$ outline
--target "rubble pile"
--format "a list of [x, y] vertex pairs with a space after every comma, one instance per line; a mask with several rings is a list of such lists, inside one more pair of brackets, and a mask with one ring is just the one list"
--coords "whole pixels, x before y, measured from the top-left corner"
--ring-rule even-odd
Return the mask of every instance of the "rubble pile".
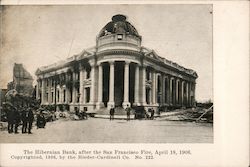
[[198, 107], [197, 108], [187, 109], [180, 109], [176, 110], [174, 114], [168, 115], [161, 119], [165, 120], [178, 121], [179, 121], [202, 122], [213, 123], [213, 107], [207, 108], [209, 109]]

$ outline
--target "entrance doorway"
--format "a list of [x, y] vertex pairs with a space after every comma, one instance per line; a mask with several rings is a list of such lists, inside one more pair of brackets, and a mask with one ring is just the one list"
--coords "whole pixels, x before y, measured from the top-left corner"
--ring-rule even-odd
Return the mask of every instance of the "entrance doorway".
[[124, 62], [115, 62], [114, 77], [115, 75], [114, 80], [114, 93], [115, 107], [121, 107], [124, 100]]

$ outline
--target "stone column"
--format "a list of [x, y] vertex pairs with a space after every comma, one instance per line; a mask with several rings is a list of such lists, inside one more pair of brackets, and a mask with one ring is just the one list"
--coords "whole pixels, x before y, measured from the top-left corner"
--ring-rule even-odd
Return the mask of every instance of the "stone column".
[[60, 86], [60, 102], [62, 105], [63, 101], [63, 88], [64, 87]]
[[[70, 101], [70, 88], [67, 86], [70, 86], [66, 84], [66, 89], [65, 87], [66, 91], [66, 103], [69, 103]], [[69, 77], [70, 79], [69, 73], [66, 73], [66, 77], [65, 75], [66, 79], [66, 83], [68, 83], [70, 81]]]
[[146, 67], [144, 66], [142, 66], [142, 105], [147, 105], [146, 100]]
[[193, 102], [192, 106], [196, 106], [196, 97], [195, 95], [196, 91], [195, 93], [196, 89], [196, 83], [193, 83]]
[[165, 79], [166, 79], [164, 75], [162, 75], [162, 104], [165, 104], [166, 103], [165, 96], [165, 91], [166, 93], [165, 88], [166, 90], [165, 85]]
[[139, 66], [140, 65], [136, 64], [135, 69], [135, 81], [134, 96], [134, 105], [139, 106], [140, 105], [139, 100]]
[[186, 94], [187, 102], [187, 106], [189, 106], [189, 93], [190, 95], [189, 90], [189, 83], [187, 81], [186, 86]]
[[[149, 93], [148, 95], [149, 99], [148, 97], [149, 104], [152, 104], [152, 71], [151, 73], [152, 69], [150, 68], [148, 72], [149, 74], [149, 79], [151, 82], [151, 86], [148, 92]], [[147, 90], [147, 89], [146, 88], [146, 90]]]
[[95, 72], [96, 74], [95, 66], [95, 62], [94, 61], [90, 61], [89, 63], [91, 67], [91, 77], [90, 75], [91, 79], [91, 83], [90, 94], [90, 103], [93, 104], [94, 104], [95, 98]]
[[42, 83], [41, 97], [41, 104], [44, 104], [45, 102], [45, 79], [42, 79], [41, 83], [42, 81], [41, 85]]
[[181, 88], [181, 104], [183, 107], [184, 103], [184, 85], [185, 81], [182, 81]]
[[158, 85], [158, 74], [155, 73], [155, 97], [154, 95], [155, 100], [155, 104], [158, 104], [158, 88], [159, 90]]
[[80, 106], [80, 110], [83, 110], [82, 106], [83, 102], [84, 90], [83, 84], [84, 78], [83, 74], [84, 76], [84, 69], [82, 64], [80, 64], [80, 68], [79, 69], [80, 71], [79, 76], [80, 74], [79, 79], [80, 80], [79, 83], [80, 84], [79, 87], [80, 85], [79, 89], [80, 99], [79, 100]]
[[102, 64], [99, 64], [98, 67], [98, 101], [96, 105], [97, 105], [97, 109], [99, 109], [104, 106], [103, 101], [103, 68]]
[[115, 107], [114, 104], [115, 106], [114, 97], [114, 61], [110, 61], [109, 63], [110, 65], [110, 72], [109, 87], [109, 96], [108, 109], [112, 108], [110, 107]]
[[176, 82], [176, 92], [175, 96], [176, 94], [175, 101], [176, 99], [176, 104], [179, 104], [179, 79], [177, 79]]
[[127, 108], [128, 105], [130, 108], [129, 96], [129, 66], [130, 62], [129, 61], [125, 61], [124, 72], [124, 100], [122, 104], [123, 108]]
[[170, 81], [170, 104], [173, 105], [174, 104], [173, 91], [173, 83], [174, 85], [173, 80], [174, 80], [171, 76]]
[[52, 81], [49, 77], [48, 79], [48, 103], [51, 104], [52, 102], [52, 95], [51, 91]]
[[[72, 95], [72, 103], [75, 104], [76, 102], [76, 89], [74, 84], [73, 84]], [[76, 81], [76, 73], [74, 72], [72, 73], [73, 77], [72, 75], [73, 81], [73, 83]]]
[[190, 108], [191, 104], [191, 83], [189, 81], [188, 88], [188, 105]]
[[165, 77], [167, 85], [165, 85], [166, 101], [166, 103], [169, 104], [170, 92], [170, 88], [169, 84], [170, 86], [169, 82], [169, 78], [167, 75], [166, 78]]
[[[83, 104], [86, 104], [86, 91], [84, 83], [83, 84], [83, 91], [81, 92], [82, 94], [82, 100]], [[85, 68], [83, 71], [83, 83], [87, 78], [87, 72]]]
[[156, 76], [155, 71], [152, 71], [152, 104], [155, 104], [156, 102]]

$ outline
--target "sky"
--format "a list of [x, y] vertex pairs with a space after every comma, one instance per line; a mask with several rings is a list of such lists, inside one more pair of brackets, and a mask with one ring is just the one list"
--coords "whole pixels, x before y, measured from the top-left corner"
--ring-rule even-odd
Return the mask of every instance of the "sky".
[[213, 100], [213, 72], [212, 37], [212, 5], [172, 5], [174, 4], [144, 5], [86, 5], [30, 6], [4, 6], [1, 11], [1, 20], [0, 71], [0, 88], [6, 88], [8, 82], [12, 81], [12, 71], [14, 63], [22, 63], [35, 79], [35, 72], [37, 68], [57, 62], [79, 53], [84, 49], [95, 46], [96, 42], [96, 37], [100, 31], [111, 19], [113, 15], [119, 14], [123, 14], [127, 16], [127, 20], [134, 26], [142, 37], [142, 45], [153, 50], [160, 56], [177, 63], [187, 68], [195, 70], [199, 76], [197, 80], [196, 89], [196, 99], [199, 101]]

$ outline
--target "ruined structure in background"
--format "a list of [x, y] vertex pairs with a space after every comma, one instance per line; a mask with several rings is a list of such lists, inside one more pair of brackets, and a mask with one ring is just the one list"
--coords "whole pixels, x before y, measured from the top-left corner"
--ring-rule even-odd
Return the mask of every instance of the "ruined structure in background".
[[5, 101], [5, 96], [7, 92], [7, 89], [0, 89], [0, 110], [2, 105]]
[[14, 64], [13, 73], [13, 81], [9, 82], [7, 86], [7, 89], [10, 90], [15, 89], [18, 93], [18, 94], [22, 95], [31, 96], [33, 92], [33, 79], [30, 73], [24, 68], [22, 64], [18, 64], [16, 63]]

